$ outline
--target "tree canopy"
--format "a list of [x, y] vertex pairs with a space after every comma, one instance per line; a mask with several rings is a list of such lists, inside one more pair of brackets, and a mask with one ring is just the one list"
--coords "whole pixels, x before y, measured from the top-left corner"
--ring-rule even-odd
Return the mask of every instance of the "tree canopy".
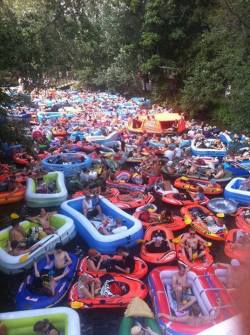
[[249, 131], [250, 127], [250, 40], [250, 0], [242, 0], [87, 0], [0, 0], [0, 81], [5, 81], [7, 77], [22, 75], [34, 78], [64, 76], [69, 72], [86, 87], [116, 91], [128, 94], [142, 93], [142, 81], [152, 83], [152, 91], [146, 92], [155, 100], [172, 104], [181, 107], [191, 115], [205, 119], [214, 119], [223, 125], [236, 129]]

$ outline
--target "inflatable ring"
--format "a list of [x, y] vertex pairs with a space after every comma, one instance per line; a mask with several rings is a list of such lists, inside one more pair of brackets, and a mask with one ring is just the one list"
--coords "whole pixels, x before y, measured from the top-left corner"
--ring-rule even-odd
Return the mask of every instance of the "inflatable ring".
[[208, 202], [207, 207], [212, 211], [216, 213], [220, 213], [229, 214], [235, 213], [237, 209], [237, 204], [235, 201], [226, 199], [224, 198], [216, 198], [212, 199]]

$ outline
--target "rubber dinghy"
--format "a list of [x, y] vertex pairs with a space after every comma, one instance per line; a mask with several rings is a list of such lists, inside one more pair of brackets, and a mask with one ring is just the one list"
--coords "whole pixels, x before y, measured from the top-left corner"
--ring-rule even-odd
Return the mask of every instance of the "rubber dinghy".
[[99, 200], [100, 206], [104, 215], [113, 219], [121, 219], [122, 225], [118, 232], [108, 235], [104, 235], [99, 232], [91, 222], [91, 221], [82, 214], [82, 203], [85, 197], [82, 197], [66, 201], [61, 206], [61, 212], [74, 220], [78, 231], [82, 238], [85, 240], [89, 247], [95, 248], [102, 253], [113, 253], [118, 246], [125, 246], [129, 247], [135, 245], [138, 239], [143, 238], [143, 230], [142, 225], [139, 220], [120, 209], [105, 198], [100, 195]]
[[56, 186], [56, 190], [55, 193], [36, 193], [37, 186], [33, 178], [27, 178], [27, 182], [25, 198], [28, 206], [31, 207], [46, 207], [57, 206], [67, 199], [68, 193], [65, 185], [64, 178], [64, 174], [59, 171], [54, 171], [56, 172], [51, 172], [44, 176], [43, 177], [43, 181], [47, 184], [52, 183], [50, 182], [55, 182]]
[[[56, 282], [55, 292], [55, 296], [50, 296], [39, 294], [40, 293], [31, 292], [29, 285], [32, 285], [34, 278], [34, 274], [28, 276], [26, 280], [22, 282], [17, 293], [16, 298], [16, 310], [26, 310], [43, 308], [55, 306], [57, 304], [64, 298], [68, 291], [76, 273], [78, 264], [78, 258], [74, 253], [69, 253], [70, 258], [72, 259], [72, 263], [69, 267], [69, 272], [67, 276], [61, 279]], [[45, 259], [43, 259], [38, 262], [38, 270], [40, 271], [46, 269], [47, 264]]]
[[64, 335], [81, 335], [80, 320], [78, 314], [73, 310], [69, 308], [65, 307], [54, 307], [56, 308], [44, 309], [29, 310], [23, 311], [19, 311], [4, 313], [0, 313], [0, 320], [6, 327], [8, 335], [34, 335], [33, 327], [36, 322], [46, 319], [57, 329]]
[[[10, 227], [0, 230], [0, 270], [8, 274], [17, 273], [22, 271], [31, 267], [34, 261], [39, 259], [47, 252], [53, 249], [58, 242], [65, 244], [76, 236], [76, 231], [74, 223], [72, 219], [66, 216], [60, 214], [56, 214], [49, 217], [50, 225], [55, 229], [55, 233], [50, 235], [45, 236], [37, 242], [34, 246], [37, 246], [37, 249], [25, 254], [17, 256], [12, 256], [9, 252], [9, 235]], [[26, 233], [31, 229], [39, 227], [39, 225], [26, 220], [19, 223]]]
[[[171, 266], [163, 266], [152, 270], [148, 277], [149, 289], [154, 308], [156, 314], [162, 313], [167, 315], [159, 318], [159, 323], [165, 335], [187, 335], [196, 334], [212, 326], [213, 322], [207, 322], [196, 326], [183, 323], [176, 321], [170, 321], [167, 317], [168, 314], [173, 316], [177, 311], [177, 304], [173, 294], [172, 285], [172, 278], [178, 271], [177, 267]], [[203, 316], [210, 316], [212, 312], [215, 312], [219, 309], [218, 315], [215, 319], [215, 323], [220, 322], [236, 314], [230, 298], [227, 291], [219, 281], [213, 274], [204, 272], [203, 275], [198, 275], [193, 271], [188, 271], [187, 276], [187, 280], [191, 287], [190, 294], [195, 297], [200, 308]]]

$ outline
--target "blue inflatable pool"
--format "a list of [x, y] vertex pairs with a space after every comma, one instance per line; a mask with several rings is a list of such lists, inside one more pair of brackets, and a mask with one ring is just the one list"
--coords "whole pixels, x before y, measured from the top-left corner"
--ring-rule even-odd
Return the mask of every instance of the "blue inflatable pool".
[[71, 217], [76, 225], [78, 232], [89, 246], [89, 247], [96, 248], [99, 252], [104, 253], [113, 253], [118, 246], [124, 246], [128, 247], [136, 245], [138, 239], [141, 239], [143, 236], [143, 230], [142, 225], [139, 220], [138, 220], [124, 211], [120, 209], [105, 198], [100, 195], [100, 205], [102, 209], [103, 214], [114, 219], [119, 218], [121, 219], [122, 225], [127, 228], [119, 232], [108, 235], [104, 235], [100, 233], [92, 223], [82, 213], [82, 204], [84, 197], [82, 197], [66, 201], [61, 205], [61, 213], [63, 213], [67, 216]]
[[59, 171], [64, 172], [65, 177], [69, 177], [74, 175], [81, 171], [82, 169], [91, 167], [92, 162], [92, 158], [89, 156], [83, 153], [61, 153], [63, 154], [49, 156], [42, 160], [42, 167], [47, 171]]
[[[65, 277], [58, 281], [56, 285], [56, 293], [54, 296], [50, 296], [38, 294], [30, 291], [27, 281], [21, 283], [18, 292], [16, 296], [16, 310], [24, 310], [37, 309], [42, 308], [51, 307], [55, 305], [61, 301], [67, 293], [70, 287], [76, 273], [78, 264], [78, 258], [75, 254], [69, 253], [73, 263], [69, 267], [69, 274]], [[43, 259], [38, 262], [38, 270], [40, 271], [46, 267], [46, 261], [47, 260]], [[32, 284], [34, 277], [33, 273], [28, 280], [29, 284]]]
[[[191, 150], [193, 155], [198, 156], [217, 157], [224, 157], [227, 153], [227, 152], [226, 148], [218, 149], [210, 148], [210, 145], [206, 148], [200, 148], [196, 146], [195, 140], [192, 140], [191, 145]], [[206, 139], [207, 144], [213, 144], [214, 141], [215, 143], [215, 139]]]
[[233, 175], [238, 176], [249, 176], [250, 174], [250, 160], [242, 160], [244, 161], [236, 162], [225, 162], [224, 165], [224, 169], [230, 171]]
[[226, 186], [224, 192], [224, 196], [226, 199], [233, 200], [241, 204], [246, 205], [250, 205], [250, 190], [248, 191], [242, 190], [240, 189], [242, 185], [245, 181], [247, 179], [243, 178], [233, 178]]

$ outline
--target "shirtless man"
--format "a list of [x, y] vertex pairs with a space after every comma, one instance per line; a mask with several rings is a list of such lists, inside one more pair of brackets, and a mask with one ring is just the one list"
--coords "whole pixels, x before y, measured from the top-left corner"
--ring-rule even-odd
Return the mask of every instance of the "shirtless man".
[[44, 208], [41, 208], [40, 213], [38, 216], [32, 217], [28, 217], [27, 219], [32, 221], [37, 222], [42, 226], [44, 232], [49, 235], [49, 234], [53, 234], [55, 230], [51, 225], [49, 221], [50, 216], [51, 216], [57, 213], [56, 211], [51, 212], [47, 212]]
[[9, 236], [11, 242], [14, 241], [16, 241], [20, 243], [21, 244], [23, 243], [24, 246], [26, 246], [26, 242], [27, 238], [26, 234], [23, 228], [19, 224], [19, 222], [15, 219], [13, 219], [11, 225], [12, 223], [12, 228], [10, 229]]
[[187, 276], [188, 268], [184, 267], [184, 265], [180, 264], [178, 264], [178, 272], [173, 276], [172, 281], [172, 285], [175, 296], [175, 297], [177, 304], [177, 308], [178, 312], [181, 312], [185, 310], [191, 306], [196, 300], [195, 296], [191, 296], [188, 302], [184, 305], [182, 305], [183, 296], [185, 293], [187, 289], [191, 287], [189, 283], [188, 284]]
[[197, 254], [197, 257], [202, 259], [205, 255], [205, 251], [204, 246], [207, 242], [199, 236], [198, 236], [195, 231], [191, 226], [188, 233], [184, 233], [184, 235], [181, 242], [182, 244], [182, 246], [188, 257], [191, 262], [194, 260], [194, 255]]

